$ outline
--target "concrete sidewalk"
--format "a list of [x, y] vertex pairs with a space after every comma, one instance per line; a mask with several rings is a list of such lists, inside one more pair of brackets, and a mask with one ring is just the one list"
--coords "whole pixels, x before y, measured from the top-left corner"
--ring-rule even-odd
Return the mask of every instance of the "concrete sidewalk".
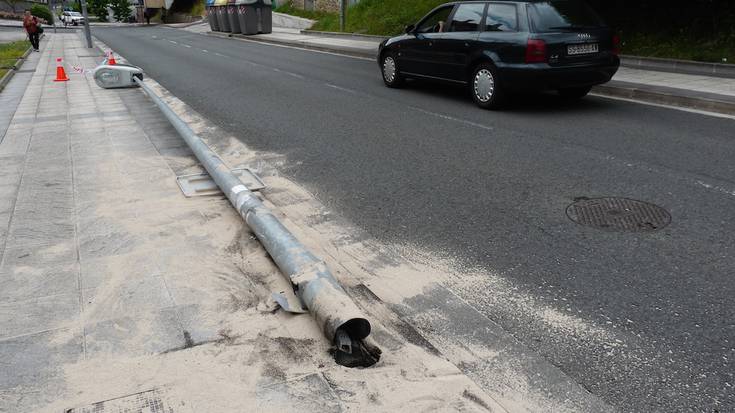
[[[520, 410], [505, 389], [503, 406], [458, 369], [379, 301], [358, 299], [373, 322], [375, 342], [385, 350], [381, 361], [370, 369], [349, 369], [336, 365], [329, 354], [330, 346], [309, 316], [293, 316], [277, 310], [269, 298], [271, 292], [291, 288], [223, 196], [184, 198], [174, 177], [203, 171], [185, 144], [141, 90], [102, 90], [87, 76], [69, 71], [72, 65], [93, 68], [102, 56], [101, 50], [84, 48], [78, 33], [48, 34], [35, 70], [0, 142], [0, 412], [68, 412], [119, 411], [154, 406], [177, 412], [282, 411], [340, 412], [350, 410], [391, 411], [417, 410], [486, 411]], [[262, 159], [200, 120], [195, 124], [218, 137], [219, 147], [233, 166], [262, 164]], [[303, 213], [298, 188], [274, 174], [266, 179], [273, 197], [293, 214]], [[54, 82], [56, 57], [64, 57], [70, 82]], [[10, 89], [21, 87], [22, 76], [11, 80]]]
[[[594, 88], [593, 93], [607, 96], [634, 99], [660, 104], [678, 106], [726, 114], [735, 116], [735, 79], [721, 76], [710, 76], [668, 71], [645, 70], [637, 68], [623, 66], [610, 83]], [[303, 31], [296, 29], [274, 28], [272, 33], [253, 36], [231, 35], [224, 33], [211, 32], [208, 25], [200, 24], [186, 29], [194, 32], [223, 37], [233, 37], [262, 42], [296, 46], [318, 50], [335, 52], [375, 59], [379, 45], [383, 38], [375, 36], [349, 35]]]

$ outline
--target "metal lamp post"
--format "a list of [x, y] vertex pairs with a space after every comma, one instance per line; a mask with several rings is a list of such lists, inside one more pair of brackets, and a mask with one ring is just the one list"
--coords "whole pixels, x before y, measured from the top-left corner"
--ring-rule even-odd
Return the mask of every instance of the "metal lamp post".
[[86, 0], [81, 0], [81, 5], [84, 22], [84, 29], [87, 46], [87, 48], [93, 48], [92, 44], [91, 35], [88, 17]]

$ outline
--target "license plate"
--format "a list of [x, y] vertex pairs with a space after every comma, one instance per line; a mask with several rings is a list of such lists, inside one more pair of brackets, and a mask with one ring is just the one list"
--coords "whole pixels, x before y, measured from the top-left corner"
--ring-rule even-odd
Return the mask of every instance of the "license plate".
[[568, 46], [568, 55], [577, 55], [597, 53], [599, 51], [599, 47], [597, 43], [590, 43], [588, 44], [577, 44]]

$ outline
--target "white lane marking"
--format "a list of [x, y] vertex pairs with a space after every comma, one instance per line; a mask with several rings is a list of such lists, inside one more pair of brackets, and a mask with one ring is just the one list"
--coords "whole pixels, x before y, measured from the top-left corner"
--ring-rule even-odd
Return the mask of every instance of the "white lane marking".
[[276, 67], [274, 67], [270, 69], [274, 71], [275, 72], [282, 73], [285, 75], [293, 76], [294, 77], [298, 79], [304, 79], [304, 77], [297, 73], [290, 72], [285, 70], [282, 70]]
[[463, 119], [454, 117], [447, 115], [422, 109], [418, 107], [412, 106], [407, 107], [416, 111], [443, 119], [482, 129], [492, 131], [496, 129], [493, 127]]
[[713, 190], [719, 192], [732, 196], [735, 196], [735, 190], [730, 190], [726, 188], [719, 186], [706, 183], [700, 180], [696, 180], [695, 183], [707, 189]]
[[[731, 196], [735, 196], [735, 189], [728, 189], [721, 185], [705, 182], [695, 174], [674, 170], [657, 165], [653, 165], [642, 162], [633, 162], [618, 158], [618, 157], [603, 153], [587, 147], [587, 150], [592, 150], [585, 155], [590, 156], [597, 155], [601, 160], [624, 165], [628, 167], [655, 173], [690, 184], [698, 185], [711, 191]], [[426, 110], [413, 106], [407, 106], [409, 108], [422, 113], [455, 122], [461, 123], [466, 125], [491, 131], [495, 129], [489, 126], [467, 120]], [[579, 150], [580, 148], [574, 145], [570, 147], [564, 147], [567, 149]], [[328, 84], [327, 86], [333, 87]]]
[[159, 38], [155, 35], [150, 36], [155, 39], [157, 38]]
[[288, 75], [302, 80], [306, 78], [305, 77], [299, 74], [291, 72], [287, 72], [283, 72]]
[[213, 53], [217, 56], [222, 57], [228, 57], [225, 55], [217, 52]]
[[204, 49], [200, 50], [204, 53], [208, 53], [208, 50]]
[[655, 103], [632, 99], [620, 97], [616, 97], [599, 94], [593, 92], [589, 94], [592, 96], [608, 99], [628, 102], [641, 104], [651, 106], [662, 108], [670, 109], [692, 113], [708, 116], [721, 118], [726, 119], [735, 120], [735, 116], [731, 115], [724, 114], [695, 109], [676, 106]]
[[191, 48], [193, 46], [186, 44], [182, 44], [183, 46], [187, 48]]
[[[735, 189], [729, 189], [719, 185], [705, 182], [700, 179], [693, 179], [694, 175], [684, 172], [673, 170], [655, 165], [651, 165], [643, 162], [632, 162], [621, 159], [611, 155], [606, 155], [595, 150], [587, 154], [589, 156], [597, 154], [600, 159], [606, 161], [621, 164], [627, 166], [660, 174], [692, 184], [700, 186], [712, 191], [731, 196], [735, 196]], [[436, 117], [470, 126], [492, 131], [494, 128], [489, 126], [439, 113], [429, 111], [413, 106], [407, 106], [411, 109]], [[579, 149], [572, 145], [571, 149]], [[327, 85], [333, 88], [333, 85]]]
[[325, 83], [326, 86], [334, 89], [349, 93], [354, 94], [358, 94], [358, 92], [352, 89], [350, 89], [338, 86], [333, 84], [327, 83]]
[[172, 40], [167, 40], [171, 43], [174, 44], [179, 44], [177, 42]]
[[272, 71], [285, 74], [291, 76], [301, 79], [305, 79], [304, 78], [302, 75], [295, 73], [287, 71], [282, 70], [277, 68], [272, 68], [271, 67]]
[[246, 42], [257, 43], [263, 45], [277, 47], [300, 50], [316, 53], [331, 55], [349, 58], [358, 60], [371, 61], [376, 61], [377, 57], [374, 59], [372, 58], [362, 57], [333, 52], [312, 49], [301, 47], [286, 45], [271, 43], [260, 41], [241, 38], [236, 38], [234, 37], [230, 39]]

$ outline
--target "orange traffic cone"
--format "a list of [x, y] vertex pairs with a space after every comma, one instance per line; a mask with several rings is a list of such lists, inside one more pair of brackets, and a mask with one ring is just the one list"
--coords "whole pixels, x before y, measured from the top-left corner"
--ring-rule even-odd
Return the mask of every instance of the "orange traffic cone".
[[66, 74], [62, 63], [62, 59], [60, 58], [56, 58], [57, 64], [57, 72], [55, 82], [69, 81], [69, 79]]
[[112, 51], [109, 52], [108, 65], [116, 65], [116, 61], [115, 59]]

